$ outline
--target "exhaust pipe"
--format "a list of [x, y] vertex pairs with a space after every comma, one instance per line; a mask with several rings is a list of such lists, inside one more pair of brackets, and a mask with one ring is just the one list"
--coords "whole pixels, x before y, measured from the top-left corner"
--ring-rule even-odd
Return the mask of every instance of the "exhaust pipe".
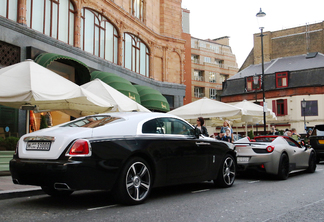
[[18, 179], [14, 179], [12, 180], [14, 184], [19, 184], [19, 183]]
[[55, 189], [58, 190], [71, 190], [71, 188], [65, 183], [55, 183], [54, 186]]

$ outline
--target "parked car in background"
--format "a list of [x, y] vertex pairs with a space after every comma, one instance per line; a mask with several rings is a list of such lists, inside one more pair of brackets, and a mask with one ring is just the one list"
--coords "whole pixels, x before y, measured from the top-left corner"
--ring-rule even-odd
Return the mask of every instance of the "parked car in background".
[[309, 138], [309, 142], [312, 148], [316, 151], [317, 159], [317, 163], [321, 161], [320, 160], [324, 159], [324, 124], [320, 124], [315, 126], [310, 137]]
[[272, 135], [267, 136], [258, 136], [251, 140], [247, 137], [234, 142], [237, 152], [237, 158], [238, 170], [254, 169], [263, 172], [276, 175], [280, 179], [286, 180], [290, 172], [294, 170], [306, 169], [308, 172], [313, 173], [316, 169], [316, 155], [314, 149], [299, 144], [298, 142], [291, 138], [286, 136]]
[[213, 180], [216, 185], [222, 187], [231, 187], [235, 181], [236, 173], [236, 153], [232, 144], [199, 135], [200, 131], [184, 120], [172, 115], [160, 113], [134, 113], [110, 113], [83, 117], [70, 122], [24, 135], [20, 138], [14, 158], [10, 162], [10, 169], [14, 183], [41, 186], [44, 192], [52, 196], [66, 196], [77, 190], [110, 190], [118, 201], [125, 204], [138, 204], [143, 202], [148, 196], [152, 188], [163, 186]]

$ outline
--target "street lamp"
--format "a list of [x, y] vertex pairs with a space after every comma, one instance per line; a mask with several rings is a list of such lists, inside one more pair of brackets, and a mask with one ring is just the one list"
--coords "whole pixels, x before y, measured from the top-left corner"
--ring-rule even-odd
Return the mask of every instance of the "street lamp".
[[267, 106], [265, 100], [265, 92], [264, 75], [264, 62], [263, 45], [263, 36], [264, 22], [266, 14], [260, 9], [260, 10], [256, 15], [258, 21], [259, 27], [259, 28], [261, 31], [261, 36], [260, 34], [261, 40], [261, 48], [262, 66], [262, 77], [261, 84], [262, 82], [263, 100], [263, 113], [264, 131], [264, 135], [266, 135], [266, 112]]
[[[255, 87], [259, 82], [259, 76], [256, 75], [256, 72], [253, 77], [253, 83]], [[255, 88], [255, 101], [256, 99], [255, 103], [257, 103], [257, 88]]]
[[306, 125], [305, 116], [306, 102], [304, 98], [301, 103], [303, 109], [304, 119], [304, 128], [306, 132]]

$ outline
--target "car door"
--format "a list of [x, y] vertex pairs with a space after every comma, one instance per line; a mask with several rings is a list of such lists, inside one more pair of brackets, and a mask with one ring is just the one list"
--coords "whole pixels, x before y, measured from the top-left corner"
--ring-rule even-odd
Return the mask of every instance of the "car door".
[[299, 169], [297, 168], [302, 168], [306, 166], [308, 166], [309, 154], [310, 153], [306, 151], [304, 147], [303, 147], [294, 140], [290, 138], [285, 137], [285, 139], [289, 145], [291, 150], [293, 150], [291, 158], [290, 163], [294, 165], [294, 168]]
[[174, 184], [186, 182], [194, 182], [203, 180], [205, 178], [208, 171], [210, 162], [208, 157], [208, 153], [211, 146], [210, 142], [205, 142], [200, 140], [195, 137], [193, 129], [189, 124], [179, 119], [175, 118], [162, 118], [158, 119], [160, 127], [163, 131], [165, 140], [164, 141], [165, 145], [168, 150], [169, 155], [166, 162], [167, 164], [167, 184]]

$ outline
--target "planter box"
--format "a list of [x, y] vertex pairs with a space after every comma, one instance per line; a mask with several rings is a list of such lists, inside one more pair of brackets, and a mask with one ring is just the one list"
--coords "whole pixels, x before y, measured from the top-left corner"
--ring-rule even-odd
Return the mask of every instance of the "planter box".
[[13, 155], [15, 151], [0, 151], [0, 171], [9, 171], [9, 162], [13, 157]]

